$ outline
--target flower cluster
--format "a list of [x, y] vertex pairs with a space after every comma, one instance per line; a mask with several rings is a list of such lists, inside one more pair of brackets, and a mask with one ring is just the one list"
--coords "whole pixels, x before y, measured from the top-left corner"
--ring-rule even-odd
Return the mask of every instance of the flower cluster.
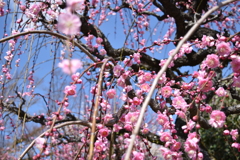
[[[3, 28], [3, 37], [1, 42], [5, 41], [6, 45], [2, 44], [1, 53], [4, 56], [0, 57], [2, 63], [0, 71], [0, 131], [6, 131], [8, 128], [5, 124], [16, 128], [14, 121], [23, 118], [23, 115], [29, 115], [26, 110], [21, 111], [22, 104], [30, 98], [33, 100], [40, 95], [46, 103], [48, 112], [40, 115], [25, 116], [26, 121], [31, 121], [50, 127], [49, 131], [45, 132], [44, 137], [35, 139], [35, 147], [41, 151], [31, 159], [49, 158], [51, 156], [61, 156], [62, 159], [86, 159], [87, 156], [92, 156], [89, 159], [123, 159], [126, 155], [125, 153], [130, 144], [135, 144], [129, 159], [133, 160], [156, 159], [150, 150], [152, 142], [162, 143], [157, 149], [164, 159], [182, 160], [187, 155], [190, 159], [199, 160], [203, 159], [203, 148], [201, 147], [200, 140], [203, 140], [199, 129], [212, 127], [217, 129], [224, 128], [223, 135], [233, 142], [230, 146], [240, 151], [240, 144], [238, 140], [239, 129], [230, 128], [229, 121], [227, 121], [228, 110], [232, 109], [224, 100], [238, 99], [238, 88], [240, 88], [240, 37], [239, 34], [232, 33], [236, 28], [237, 20], [232, 18], [239, 10], [237, 0], [231, 9], [225, 9], [223, 15], [211, 21], [214, 25], [211, 27], [208, 22], [209, 19], [203, 22], [196, 34], [190, 37], [185, 43], [175, 49], [166, 46], [181, 44], [182, 36], [186, 33], [180, 29], [185, 27], [173, 24], [178, 21], [177, 16], [161, 13], [167, 11], [169, 5], [157, 5], [152, 1], [148, 3], [144, 0], [128, 0], [122, 5], [116, 1], [99, 1], [99, 0], [85, 1], [85, 0], [8, 1], [0, 0], [0, 16], [5, 16], [8, 23], [8, 15], [14, 13], [15, 17], [10, 27], [7, 24]], [[39, 45], [39, 41], [33, 41], [37, 36], [31, 34], [39, 33], [40, 40], [44, 43], [40, 45], [48, 45], [44, 40], [51, 38], [51, 43], [57, 50], [51, 50], [51, 52], [59, 51], [57, 47], [62, 47], [59, 54], [55, 54], [52, 68], [56, 67], [56, 60], [59, 60], [58, 66], [63, 74], [60, 74], [54, 69], [51, 70], [49, 89], [46, 92], [40, 87], [39, 94], [34, 91], [38, 87], [35, 73], [42, 74], [38, 70], [39, 59], [43, 56], [37, 53], [41, 47], [36, 47], [36, 52], [33, 52], [33, 47], [28, 45]], [[118, 45], [122, 45], [121, 49], [115, 49], [112, 36], [102, 23], [109, 20], [110, 25], [114, 16], [121, 19], [125, 36], [118, 36], [118, 40], [126, 37], [123, 43], [121, 42]], [[182, 16], [180, 21], [187, 22], [194, 18], [188, 13], [194, 11], [191, 1], [184, 1], [172, 3]], [[159, 23], [155, 26], [149, 22], [154, 20], [148, 16], [154, 16], [165, 24], [170, 24], [168, 29], [159, 30]], [[17, 69], [23, 69], [22, 62], [26, 64], [26, 71], [23, 76], [11, 69], [16, 65]], [[10, 109], [20, 105], [20, 111], [27, 114], [19, 114], [14, 113]], [[19, 89], [15, 86], [21, 86], [22, 93], [12, 91], [12, 88]], [[17, 12], [11, 10], [11, 3], [17, 5]], [[137, 136], [131, 136], [134, 133], [134, 128], [140, 127]], [[138, 126], [137, 123], [144, 112], [143, 122]], [[204, 35], [213, 28], [220, 30]], [[11, 133], [5, 132], [6, 139], [10, 139]], [[185, 142], [182, 141], [179, 133], [183, 132]], [[198, 17], [206, 12], [200, 8]], [[131, 25], [129, 20], [125, 18], [135, 17]], [[207, 7], [211, 8], [214, 1], [210, 1]], [[159, 31], [163, 37], [153, 35]], [[59, 46], [54, 44], [55, 41], [61, 42]], [[177, 48], [180, 48], [174, 56], [173, 54]], [[78, 49], [84, 53], [75, 53]], [[147, 109], [144, 111], [144, 105], [147, 104]], [[83, 54], [91, 55], [91, 59]], [[162, 3], [170, 4], [169, 0]], [[185, 26], [186, 32], [190, 26]], [[59, 108], [57, 111], [54, 102]], [[226, 37], [228, 31], [231, 35]], [[5, 152], [0, 149], [0, 154]], [[164, 53], [164, 56], [156, 53]], [[89, 65], [83, 69], [83, 65]], [[133, 138], [136, 137], [135, 141], [131, 141]], [[31, 43], [28, 42], [32, 36]], [[15, 114], [14, 118], [10, 116]], [[160, 78], [156, 79], [161, 74]]]
[[199, 145], [198, 145], [200, 138], [199, 140], [199, 135], [195, 132], [191, 133], [189, 133], [188, 136], [187, 141], [186, 139], [185, 145], [184, 147], [186, 152], [187, 152], [189, 157], [194, 160], [201, 159], [203, 158], [203, 154], [200, 152], [199, 151]]
[[224, 112], [216, 110], [212, 111], [212, 112], [210, 116], [209, 124], [212, 126], [216, 128], [219, 128], [223, 127], [224, 123], [225, 123], [226, 115], [225, 116]]

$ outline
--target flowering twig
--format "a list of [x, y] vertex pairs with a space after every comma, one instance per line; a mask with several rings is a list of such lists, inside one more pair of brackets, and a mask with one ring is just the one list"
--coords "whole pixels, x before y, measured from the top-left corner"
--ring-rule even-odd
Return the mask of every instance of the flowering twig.
[[[0, 39], [0, 43], [2, 43], [8, 40], [21, 36], [25, 35], [38, 33], [39, 34], [48, 34], [59, 38], [65, 40], [69, 40], [69, 37], [62, 35], [58, 33], [53, 32], [44, 30], [32, 30], [34, 31], [30, 31], [19, 33], [11, 36], [5, 37], [7, 38]], [[89, 53], [89, 51], [85, 49], [82, 45], [77, 42], [73, 40], [72, 41], [73, 45], [74, 45], [81, 49], [92, 61], [97, 62], [95, 58], [90, 54], [92, 53]]]
[[129, 160], [136, 137], [138, 134], [143, 118], [144, 114], [152, 95], [155, 89], [159, 79], [166, 70], [168, 66], [171, 62], [172, 61], [174, 56], [177, 54], [181, 47], [190, 37], [197, 29], [208, 16], [215, 11], [224, 6], [232, 2], [237, 1], [235, 0], [228, 0], [218, 4], [219, 5], [212, 8], [201, 17], [187, 33], [183, 38], [178, 44], [176, 48], [173, 53], [173, 54], [170, 55], [168, 59], [164, 65], [158, 73], [156, 77], [153, 82], [148, 95], [145, 100], [142, 106], [140, 114], [134, 130], [131, 136], [131, 138], [129, 146], [126, 152], [125, 158], [123, 159], [128, 160]]
[[75, 160], [79, 159], [78, 158], [78, 154], [79, 155], [82, 149], [86, 144], [85, 143], [83, 144], [82, 145], [79, 149], [74, 159]]
[[96, 127], [96, 119], [98, 111], [99, 100], [101, 92], [102, 84], [103, 75], [105, 67], [108, 62], [108, 61], [112, 61], [114, 62], [113, 58], [109, 58], [105, 60], [101, 68], [100, 74], [99, 75], [99, 79], [97, 87], [97, 93], [94, 107], [93, 111], [92, 120], [92, 126], [91, 130], [90, 143], [88, 159], [91, 160], [93, 157], [94, 147], [94, 143]]
[[[92, 125], [91, 123], [86, 121], [79, 120], [77, 121], [71, 121], [60, 124], [54, 127], [54, 129], [57, 129], [65, 126], [78, 124], [79, 125], [83, 125], [89, 127], [93, 126]], [[47, 130], [40, 135], [31, 142], [31, 143], [24, 151], [19, 157], [18, 160], [21, 160], [30, 149], [31, 149], [35, 142], [37, 138], [41, 138], [42, 137], [47, 133], [51, 131], [51, 128]]]
[[[83, 75], [84, 73], [88, 71], [91, 67], [98, 65], [103, 62], [99, 62], [91, 65], [81, 73], [78, 77], [79, 80]], [[54, 117], [52, 124], [50, 128], [51, 129], [49, 129], [43, 133], [47, 133], [48, 131], [52, 132], [53, 128], [55, 128], [58, 126], [54, 127], [54, 126], [56, 122], [57, 118], [57, 117], [58, 116]], [[25, 150], [22, 155], [25, 156], [23, 154], [26, 154], [24, 153], [26, 150], [26, 152], [30, 149], [34, 143], [32, 142], [30, 145], [31, 147], [29, 147]], [[57, 112], [59, 114], [63, 105], [63, 104], [62, 102]], [[71, 84], [76, 84], [77, 80], [76, 80]], [[64, 100], [67, 96], [67, 94], [66, 94], [63, 99]], [[36, 140], [35, 138], [34, 142]], [[41, 137], [43, 136], [38, 136]]]

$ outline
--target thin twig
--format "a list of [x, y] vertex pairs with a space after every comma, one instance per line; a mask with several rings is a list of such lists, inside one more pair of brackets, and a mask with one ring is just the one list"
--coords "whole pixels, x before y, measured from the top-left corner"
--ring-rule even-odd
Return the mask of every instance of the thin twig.
[[[65, 40], [69, 40], [69, 37], [62, 35], [58, 33], [44, 30], [32, 30], [34, 31], [30, 31], [24, 32], [10, 36], [6, 37], [7, 38], [0, 39], [0, 43], [2, 43], [8, 40], [21, 36], [25, 35], [38, 33], [39, 34], [48, 34], [59, 38]], [[81, 49], [92, 61], [97, 62], [97, 60], [93, 57], [89, 51], [85, 49], [82, 45], [77, 42], [78, 41], [71, 40], [72, 43], [73, 41], [73, 45], [74, 45]]]
[[82, 144], [82, 145], [79, 149], [74, 159], [75, 160], [77, 160], [78, 156], [80, 153], [85, 144], [86, 143]]
[[[86, 126], [90, 128], [92, 125], [91, 123], [86, 121], [79, 120], [77, 121], [71, 121], [60, 124], [54, 127], [54, 129], [57, 129], [65, 126], [79, 124], [77, 125], [82, 125]], [[48, 130], [44, 132], [32, 141], [31, 143], [24, 151], [19, 157], [18, 160], [21, 160], [25, 155], [33, 146], [37, 138], [41, 138], [42, 137], [47, 133], [51, 131], [51, 128], [49, 129]]]
[[[79, 80], [83, 75], [84, 73], [88, 71], [91, 67], [101, 64], [103, 62], [99, 62], [91, 65], [81, 73], [78, 77]], [[50, 129], [47, 130], [51, 132], [52, 132], [53, 128], [57, 128], [53, 126], [55, 125], [57, 118], [57, 117], [56, 115], [53, 119], [52, 125], [51, 125]], [[59, 114], [63, 105], [63, 103], [61, 103], [60, 107], [58, 109], [57, 113]], [[67, 95], [66, 93], [63, 99], [63, 102], [67, 96]], [[71, 84], [76, 84], [77, 80], [76, 80]], [[29, 147], [22, 153], [25, 154], [24, 152], [27, 150], [28, 151], [31, 147], [29, 149]], [[29, 145], [31, 146], [32, 143], [35, 144], [33, 142]], [[44, 132], [45, 133], [48, 131]]]
[[96, 97], [93, 113], [92, 118], [92, 124], [90, 140], [90, 146], [88, 155], [88, 159], [91, 160], [92, 160], [93, 156], [94, 148], [94, 143], [96, 127], [96, 119], [98, 111], [99, 100], [101, 92], [102, 87], [102, 83], [104, 70], [106, 65], [110, 60], [114, 62], [113, 58], [110, 58], [106, 59], [101, 68], [100, 74], [99, 75], [99, 79], [97, 87], [97, 92], [98, 90]]

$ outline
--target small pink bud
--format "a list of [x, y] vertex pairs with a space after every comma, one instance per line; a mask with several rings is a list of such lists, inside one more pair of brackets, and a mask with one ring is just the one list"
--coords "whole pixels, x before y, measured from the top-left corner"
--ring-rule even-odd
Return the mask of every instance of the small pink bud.
[[198, 124], [196, 124], [196, 128], [199, 129], [202, 127]]
[[197, 121], [198, 120], [198, 116], [196, 114], [193, 118], [194, 121]]
[[223, 133], [223, 135], [229, 135], [230, 133], [230, 131], [228, 130], [224, 130]]

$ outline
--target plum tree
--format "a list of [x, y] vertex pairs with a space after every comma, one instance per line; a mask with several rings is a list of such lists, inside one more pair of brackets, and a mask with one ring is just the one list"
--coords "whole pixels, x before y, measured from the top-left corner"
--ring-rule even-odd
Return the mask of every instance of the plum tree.
[[43, 0], [39, 1], [21, 0], [0, 0], [0, 8], [2, 35], [0, 42], [1, 48], [0, 101], [1, 159], [8, 159], [126, 159], [140, 160], [148, 159], [239, 159], [240, 144], [238, 136], [239, 128], [240, 99], [239, 95], [240, 79], [240, 35], [238, 31], [240, 1], [228, 0], [223, 2], [212, 0], [153, 0], [149, 1], [143, 0], [102, 1], [94, 0]]

